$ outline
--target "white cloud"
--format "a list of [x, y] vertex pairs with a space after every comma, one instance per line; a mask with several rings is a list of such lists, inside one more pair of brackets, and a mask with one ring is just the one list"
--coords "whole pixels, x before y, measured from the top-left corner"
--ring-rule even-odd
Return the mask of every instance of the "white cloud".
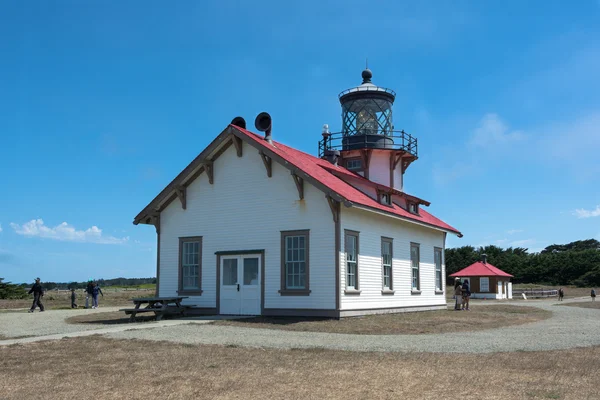
[[572, 213], [578, 218], [587, 218], [596, 217], [600, 216], [600, 205], [597, 205], [595, 209], [591, 210], [581, 209], [577, 209]]
[[43, 219], [35, 219], [21, 225], [14, 223], [9, 224], [17, 234], [29, 237], [37, 237], [46, 238], [63, 241], [90, 243], [111, 244], [121, 244], [128, 241], [129, 237], [118, 238], [111, 236], [103, 236], [101, 229], [96, 226], [83, 230], [79, 230], [65, 222], [62, 223], [52, 228], [45, 225]]
[[527, 239], [523, 240], [519, 240], [510, 242], [510, 247], [523, 247], [536, 243], [536, 240], [534, 239]]
[[507, 234], [511, 235], [516, 233], [520, 233], [524, 231], [521, 229], [512, 229], [507, 231]]
[[478, 127], [474, 131], [469, 143], [469, 145], [476, 147], [489, 147], [493, 145], [499, 145], [524, 139], [525, 135], [520, 131], [511, 131], [506, 123], [500, 119], [498, 115], [494, 113], [487, 113], [481, 120]]
[[497, 239], [499, 240], [495, 240], [495, 244], [497, 245], [501, 245], [504, 244], [508, 242], [508, 239]]

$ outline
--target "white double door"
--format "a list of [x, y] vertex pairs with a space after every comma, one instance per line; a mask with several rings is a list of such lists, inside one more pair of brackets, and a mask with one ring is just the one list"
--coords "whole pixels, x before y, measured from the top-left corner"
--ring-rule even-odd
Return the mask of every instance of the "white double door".
[[220, 313], [230, 315], [261, 315], [261, 289], [260, 285], [261, 279], [260, 273], [261, 255], [253, 254], [245, 255], [222, 256], [220, 264]]

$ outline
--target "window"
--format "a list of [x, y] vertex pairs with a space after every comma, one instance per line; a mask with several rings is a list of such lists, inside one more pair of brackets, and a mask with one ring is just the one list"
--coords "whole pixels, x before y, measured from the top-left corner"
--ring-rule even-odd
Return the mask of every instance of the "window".
[[391, 205], [391, 195], [388, 193], [382, 193], [381, 196], [381, 202], [382, 204]]
[[358, 290], [358, 265], [359, 243], [359, 233], [352, 231], [345, 231], [345, 242], [346, 264], [346, 288], [352, 290]]
[[420, 260], [420, 249], [419, 244], [411, 243], [411, 249], [410, 253], [411, 257], [412, 281], [412, 291], [420, 291], [420, 274], [419, 270]]
[[201, 294], [201, 263], [202, 255], [201, 251], [202, 247], [202, 237], [184, 237], [179, 239], [179, 293], [197, 294]]
[[435, 275], [435, 287], [436, 291], [438, 291], [442, 292], [443, 290], [442, 284], [443, 280], [442, 275], [442, 249], [440, 248], [434, 248], [434, 253]]
[[383, 275], [383, 290], [393, 290], [392, 276], [393, 244], [392, 239], [388, 238], [381, 238], [381, 251]]
[[483, 292], [489, 292], [489, 277], [480, 277], [480, 291]]
[[353, 158], [355, 159], [348, 159], [346, 162], [346, 168], [349, 170], [353, 171], [357, 171], [362, 170], [362, 160], [358, 158]]
[[281, 288], [279, 292], [282, 295], [309, 295], [309, 230], [301, 230], [299, 231], [285, 231], [281, 232]]
[[418, 205], [416, 203], [408, 202], [408, 210], [409, 212], [414, 214], [418, 214]]

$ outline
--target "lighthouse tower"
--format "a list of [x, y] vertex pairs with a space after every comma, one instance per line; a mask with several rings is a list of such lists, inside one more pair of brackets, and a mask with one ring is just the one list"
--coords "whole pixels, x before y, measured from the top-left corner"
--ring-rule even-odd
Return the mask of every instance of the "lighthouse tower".
[[371, 82], [373, 74], [367, 67], [362, 73], [362, 85], [344, 91], [339, 94], [339, 99], [342, 109], [342, 131], [337, 133], [329, 133], [328, 127], [324, 127], [323, 139], [319, 144], [319, 156], [326, 158], [335, 157], [340, 165], [376, 183], [401, 191], [403, 190], [403, 175], [410, 164], [417, 159], [417, 139], [402, 130], [398, 131], [394, 129], [392, 108], [396, 95], [393, 90], [377, 86]]

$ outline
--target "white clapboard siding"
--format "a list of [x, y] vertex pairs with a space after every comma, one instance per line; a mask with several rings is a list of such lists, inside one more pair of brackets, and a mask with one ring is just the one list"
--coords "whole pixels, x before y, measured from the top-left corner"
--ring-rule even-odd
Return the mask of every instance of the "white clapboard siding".
[[[445, 305], [446, 301], [444, 294], [436, 294], [435, 285], [434, 247], [444, 248], [444, 234], [440, 231], [397, 220], [363, 210], [342, 207], [341, 221], [342, 239], [340, 274], [341, 284], [340, 283], [341, 310], [364, 309], [377, 309], [403, 307], [421, 307]], [[359, 231], [359, 286], [360, 294], [345, 294], [346, 282], [346, 269], [344, 247], [344, 230]], [[393, 295], [382, 295], [383, 280], [381, 254], [381, 236], [393, 239]], [[420, 243], [420, 282], [421, 294], [411, 294], [410, 242]], [[445, 265], [442, 263], [442, 278], [445, 283]]]
[[[214, 161], [214, 184], [209, 184], [206, 173], [201, 174], [187, 189], [187, 209], [183, 210], [179, 201], [175, 200], [161, 213], [160, 256], [160, 296], [176, 295], [178, 288], [178, 255], [179, 237], [190, 236], [202, 236], [202, 295], [189, 298], [185, 303], [206, 307], [216, 307], [216, 277], [217, 269], [215, 252], [222, 251], [265, 249], [265, 308], [296, 308], [335, 309], [335, 270], [334, 225], [330, 208], [323, 192], [304, 181], [304, 200], [299, 201], [298, 192], [290, 171], [273, 160], [272, 165], [272, 177], [268, 178], [264, 164], [256, 149], [243, 142], [243, 157], [237, 157], [235, 147], [231, 146]], [[279, 296], [281, 262], [280, 264], [281, 230], [310, 230], [310, 296]]]
[[382, 152], [373, 152], [369, 164], [369, 180], [379, 183], [383, 185], [390, 186], [390, 157], [388, 151]]

